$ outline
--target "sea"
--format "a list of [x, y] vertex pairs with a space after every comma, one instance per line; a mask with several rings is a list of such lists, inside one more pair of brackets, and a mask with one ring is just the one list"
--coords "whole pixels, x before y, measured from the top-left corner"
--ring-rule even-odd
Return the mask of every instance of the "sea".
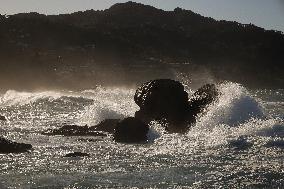
[[[128, 87], [110, 87], [98, 86], [92, 89], [78, 91], [58, 90], [54, 91], [48, 90], [35, 92], [8, 90], [0, 94], [0, 114], [6, 117], [8, 121], [0, 121], [0, 130], [1, 136], [13, 141], [32, 144], [33, 148], [30, 152], [17, 154], [0, 154], [0, 189], [82, 189], [105, 188], [265, 188], [284, 188], [284, 89], [250, 89], [234, 82], [224, 82], [216, 84], [221, 94], [217, 100], [206, 108], [206, 111], [197, 116], [197, 123], [185, 134], [170, 134], [165, 131], [162, 125], [155, 121], [151, 122], [148, 137], [148, 142], [144, 144], [131, 144], [115, 143], [111, 135], [94, 137], [82, 136], [71, 137], [61, 136], [46, 136], [41, 134], [44, 130], [58, 128], [66, 124], [88, 125], [92, 126], [97, 124], [104, 119], [134, 116], [135, 111], [139, 110], [133, 99], [136, 89]], [[80, 152], [88, 153], [90, 157], [64, 157], [67, 153]], [[194, 91], [185, 82], [185, 87], [190, 96]]]

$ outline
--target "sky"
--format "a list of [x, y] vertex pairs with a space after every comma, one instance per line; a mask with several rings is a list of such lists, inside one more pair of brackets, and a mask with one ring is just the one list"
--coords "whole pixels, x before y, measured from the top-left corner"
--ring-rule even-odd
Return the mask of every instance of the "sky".
[[[133, 0], [131, 1], [139, 2], [144, 4], [151, 5], [164, 10], [172, 10], [177, 7], [180, 7], [200, 14], [204, 16], [211, 17], [218, 20], [225, 20], [236, 21], [245, 24], [251, 23], [264, 28], [276, 30], [284, 32], [284, 0]], [[127, 0], [53, 0], [0, 0], [0, 14], [5, 14], [9, 15], [17, 13], [30, 12], [37, 12], [45, 14], [54, 14], [69, 13], [78, 11], [89, 10], [87, 9], [101, 10], [105, 9], [116, 3], [123, 2], [127, 2]]]

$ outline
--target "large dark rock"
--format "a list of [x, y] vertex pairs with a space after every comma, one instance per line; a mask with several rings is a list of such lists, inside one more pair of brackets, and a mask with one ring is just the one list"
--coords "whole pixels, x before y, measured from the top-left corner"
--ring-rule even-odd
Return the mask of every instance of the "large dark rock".
[[115, 128], [117, 124], [120, 120], [121, 119], [107, 119], [100, 122], [100, 123], [95, 126], [91, 126], [90, 129], [90, 130], [95, 131], [99, 131], [111, 133], [114, 133], [115, 129]]
[[177, 132], [182, 133], [187, 131], [190, 126], [196, 122], [196, 116], [200, 113], [211, 103], [215, 100], [219, 93], [217, 89], [214, 84], [207, 84], [198, 89], [189, 100], [187, 92], [184, 90], [184, 86], [180, 82], [168, 79], [161, 79], [157, 80], [154, 80], [146, 83], [137, 89], [134, 99], [136, 103], [141, 109], [135, 113], [135, 117], [141, 120], [147, 124], [151, 121], [156, 120], [161, 121], [165, 123], [166, 130], [170, 132]]
[[92, 128], [87, 126], [68, 125], [64, 125], [64, 126], [58, 129], [50, 129], [46, 131], [42, 132], [42, 134], [47, 135], [55, 135], [72, 136], [106, 136], [106, 134], [98, 131], [95, 131], [89, 128]]
[[0, 121], [7, 121], [7, 120], [5, 116], [0, 115]]
[[126, 118], [118, 123], [115, 129], [114, 136], [113, 134], [114, 139], [116, 142], [129, 143], [142, 143], [147, 141], [147, 135], [149, 130], [149, 126], [138, 119], [137, 118], [129, 117], [130, 118]]
[[13, 142], [4, 138], [0, 137], [0, 153], [19, 153], [28, 152], [28, 150], [32, 149], [32, 145], [31, 144], [27, 144], [21, 143]]
[[141, 109], [137, 112], [136, 111], [135, 117], [136, 117], [147, 123], [153, 120], [164, 120], [164, 119], [168, 122], [183, 122], [186, 118], [188, 110], [188, 94], [184, 90], [184, 86], [180, 82], [168, 79], [161, 79], [157, 80], [154, 80], [146, 83], [141, 86], [137, 90], [135, 94], [134, 99], [136, 103]]

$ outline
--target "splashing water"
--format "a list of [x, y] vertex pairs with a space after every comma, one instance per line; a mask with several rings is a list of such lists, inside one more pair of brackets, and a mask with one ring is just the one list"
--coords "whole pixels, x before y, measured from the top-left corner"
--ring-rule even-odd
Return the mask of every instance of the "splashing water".
[[[238, 84], [228, 82], [217, 85], [221, 94], [216, 102], [208, 106], [206, 111], [198, 115], [196, 125], [192, 127], [187, 134], [169, 134], [164, 131], [163, 127], [156, 122], [152, 122], [149, 134], [149, 143], [142, 145], [128, 145], [115, 143], [110, 136], [104, 138], [98, 137], [78, 137], [44, 136], [39, 133], [46, 129], [59, 127], [65, 124], [94, 125], [107, 118], [121, 118], [134, 115], [138, 108], [133, 99], [135, 89], [119, 88], [108, 88], [100, 87], [79, 92], [66, 91], [27, 92], [8, 91], [0, 97], [0, 115], [7, 117], [8, 122], [1, 122], [0, 130], [3, 136], [18, 142], [32, 143], [33, 147], [31, 153], [7, 155], [0, 155], [0, 188], [147, 188], [266, 188], [279, 188], [284, 187], [283, 157], [284, 131], [283, 117], [284, 113], [283, 100], [284, 90], [262, 90], [250, 91]], [[79, 151], [89, 153], [91, 157], [77, 158], [64, 158], [65, 153]]]

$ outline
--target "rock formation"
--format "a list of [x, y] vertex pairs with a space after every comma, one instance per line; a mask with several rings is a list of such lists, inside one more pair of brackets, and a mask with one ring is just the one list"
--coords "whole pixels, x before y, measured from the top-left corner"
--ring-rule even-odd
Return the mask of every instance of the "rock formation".
[[180, 82], [168, 79], [158, 79], [160, 80], [155, 80], [142, 84], [142, 86], [138, 88], [135, 94], [134, 99], [136, 103], [141, 109], [135, 113], [135, 117], [141, 120], [147, 124], [151, 121], [156, 120], [164, 122], [166, 129], [170, 132], [186, 132], [191, 124], [195, 123], [197, 114], [201, 113], [206, 107], [208, 105], [214, 101], [219, 93], [218, 92], [214, 84], [206, 84], [196, 91], [190, 99], [188, 99], [188, 93], [184, 90], [184, 86]]
[[32, 145], [31, 144], [27, 144], [21, 143], [13, 142], [2, 137], [0, 137], [0, 153], [19, 153], [28, 152], [28, 150], [32, 149]]
[[149, 130], [149, 126], [138, 119], [133, 117], [128, 117], [130, 118], [126, 118], [118, 123], [115, 129], [114, 136], [113, 134], [114, 139], [116, 142], [129, 143], [142, 143], [147, 141], [147, 135]]

